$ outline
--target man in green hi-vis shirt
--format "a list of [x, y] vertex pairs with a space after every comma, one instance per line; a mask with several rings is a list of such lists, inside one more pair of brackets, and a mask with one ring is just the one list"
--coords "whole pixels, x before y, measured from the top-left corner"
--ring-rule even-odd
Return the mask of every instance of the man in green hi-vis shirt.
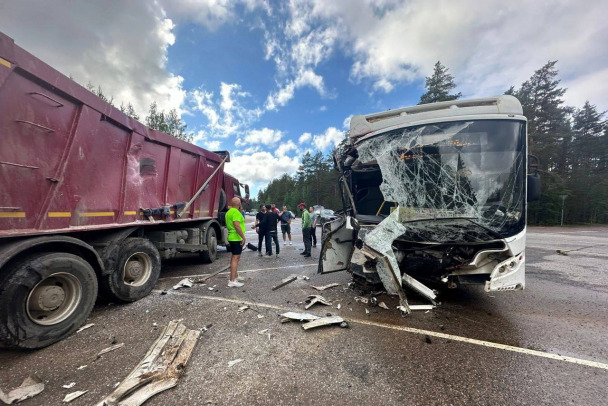
[[309, 211], [308, 211], [304, 202], [303, 202], [298, 205], [298, 209], [302, 210], [302, 230], [304, 242], [304, 252], [300, 254], [305, 256], [304, 257], [311, 257], [311, 227], [312, 225]]
[[230, 264], [230, 278], [228, 283], [228, 287], [242, 287], [244, 284], [237, 281], [237, 269], [241, 254], [246, 241], [244, 233], [245, 233], [245, 220], [240, 210], [241, 208], [241, 199], [235, 196], [231, 201], [231, 207], [227, 212], [225, 218], [226, 226], [228, 230], [228, 235], [229, 249], [232, 254]]

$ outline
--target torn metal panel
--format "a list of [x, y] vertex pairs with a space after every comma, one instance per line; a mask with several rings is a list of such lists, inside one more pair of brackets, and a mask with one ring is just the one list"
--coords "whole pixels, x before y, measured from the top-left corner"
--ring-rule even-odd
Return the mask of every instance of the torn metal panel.
[[88, 390], [84, 390], [86, 391], [78, 391], [67, 394], [62, 401], [65, 403], [68, 403], [82, 396], [87, 393], [88, 393]]
[[33, 397], [37, 395], [42, 392], [45, 388], [45, 386], [41, 379], [35, 375], [31, 375], [25, 379], [20, 386], [6, 393], [0, 389], [0, 399], [3, 403], [8, 404], [14, 404]]
[[321, 317], [308, 313], [287, 312], [280, 315], [282, 318], [290, 320], [303, 321], [311, 321], [317, 319]]
[[165, 328], [159, 337], [149, 350], [144, 358], [111, 394], [102, 400], [97, 406], [138, 406], [154, 395], [175, 386], [189, 359], [201, 333], [200, 331], [187, 329], [180, 320], [173, 320]]
[[324, 326], [335, 324], [339, 324], [343, 322], [344, 322], [343, 318], [338, 316], [330, 316], [326, 317], [323, 317], [303, 324], [302, 327], [305, 330], [310, 330], [308, 329]]
[[323, 244], [320, 255], [319, 269], [317, 273], [326, 273], [335, 272], [347, 269], [353, 252], [354, 244], [354, 239], [356, 232], [351, 223], [357, 221], [349, 217], [341, 217], [333, 221], [324, 224], [324, 234], [326, 228], [330, 228], [323, 240]]
[[404, 273], [402, 277], [402, 281], [409, 287], [428, 299], [434, 304], [435, 304], [436, 295], [434, 291], [410, 276]]
[[184, 278], [175, 285], [173, 287], [174, 290], [177, 290], [183, 288], [189, 288], [193, 286], [193, 281], [188, 278]]
[[338, 283], [332, 283], [327, 285], [321, 286], [310, 286], [313, 288], [317, 290], [318, 291], [322, 291], [335, 287], [340, 286], [340, 284]]
[[329, 306], [331, 305], [331, 302], [327, 301], [323, 296], [317, 295], [310, 295], [308, 298], [306, 306], [305, 304], [305, 309], [307, 310], [314, 305], [318, 303], [321, 304]]

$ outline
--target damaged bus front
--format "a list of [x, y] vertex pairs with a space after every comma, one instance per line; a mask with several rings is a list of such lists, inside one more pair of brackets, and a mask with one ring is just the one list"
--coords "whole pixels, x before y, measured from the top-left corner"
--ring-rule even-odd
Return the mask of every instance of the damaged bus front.
[[526, 201], [535, 200], [541, 192], [537, 173], [528, 174], [526, 119], [517, 98], [505, 95], [485, 99], [463, 100], [422, 105], [352, 118], [348, 141], [337, 150], [335, 157], [336, 168], [341, 174], [339, 182], [345, 208], [340, 218], [324, 225], [324, 243], [318, 271], [325, 273], [348, 269], [358, 281], [374, 284], [381, 282], [389, 294], [399, 295], [403, 306], [409, 310], [403, 287], [408, 287], [434, 303], [437, 292], [430, 287], [443, 286], [453, 288], [460, 284], [484, 284], [486, 291], [518, 290], [525, 287], [524, 267], [525, 259]]

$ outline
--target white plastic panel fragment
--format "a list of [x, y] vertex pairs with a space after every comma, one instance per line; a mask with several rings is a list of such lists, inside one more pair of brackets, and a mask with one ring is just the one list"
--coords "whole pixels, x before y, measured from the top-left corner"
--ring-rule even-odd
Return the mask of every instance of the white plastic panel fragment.
[[350, 224], [352, 217], [341, 217], [333, 221], [324, 224], [324, 233], [327, 236], [323, 238], [323, 245], [320, 257], [319, 266], [319, 273], [327, 273], [341, 271], [347, 268], [350, 261], [354, 246], [354, 230]]

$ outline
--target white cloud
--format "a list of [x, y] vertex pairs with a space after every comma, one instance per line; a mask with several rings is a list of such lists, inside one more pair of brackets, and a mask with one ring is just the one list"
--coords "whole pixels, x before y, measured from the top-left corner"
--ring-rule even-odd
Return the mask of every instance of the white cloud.
[[261, 9], [269, 13], [270, 9], [267, 1], [261, 0], [157, 0], [166, 9], [180, 19], [188, 21], [194, 21], [206, 27], [211, 30], [215, 30], [220, 26], [237, 18], [236, 11], [240, 5], [244, 5], [247, 11], [252, 11], [256, 9]]
[[274, 152], [275, 152], [275, 156], [282, 157], [280, 156], [285, 156], [289, 151], [293, 151], [298, 152], [299, 150], [297, 146], [293, 141], [289, 140], [288, 141], [280, 143]]
[[241, 91], [241, 86], [237, 84], [229, 84], [222, 82], [220, 86], [220, 93], [219, 98], [215, 96], [214, 92], [205, 90], [203, 86], [188, 93], [188, 98], [192, 109], [203, 114], [207, 121], [206, 126], [210, 137], [215, 138], [225, 138], [245, 130], [261, 116], [262, 110], [258, 108], [250, 108], [243, 105], [250, 100], [251, 95], [247, 92]]
[[350, 128], [350, 122], [353, 116], [354, 115], [350, 115], [344, 119], [343, 124], [343, 129], [345, 130], [349, 130]]
[[252, 196], [256, 196], [258, 187], [267, 185], [274, 178], [279, 177], [286, 173], [291, 174], [296, 172], [300, 164], [298, 157], [278, 156], [274, 156], [269, 152], [261, 151], [246, 155], [231, 156], [231, 162], [226, 164], [226, 171], [234, 176], [242, 182], [252, 186]]
[[235, 146], [241, 146], [249, 144], [262, 144], [270, 147], [274, 147], [274, 145], [280, 141], [284, 134], [279, 130], [277, 130], [266, 128], [256, 129], [249, 131], [244, 137], [236, 139]]
[[312, 134], [308, 132], [304, 132], [299, 138], [297, 143], [302, 144], [312, 139]]
[[336, 147], [344, 138], [344, 132], [334, 127], [329, 127], [323, 134], [315, 135], [313, 137], [313, 143], [316, 147], [318, 149], [322, 151], [330, 147]]

